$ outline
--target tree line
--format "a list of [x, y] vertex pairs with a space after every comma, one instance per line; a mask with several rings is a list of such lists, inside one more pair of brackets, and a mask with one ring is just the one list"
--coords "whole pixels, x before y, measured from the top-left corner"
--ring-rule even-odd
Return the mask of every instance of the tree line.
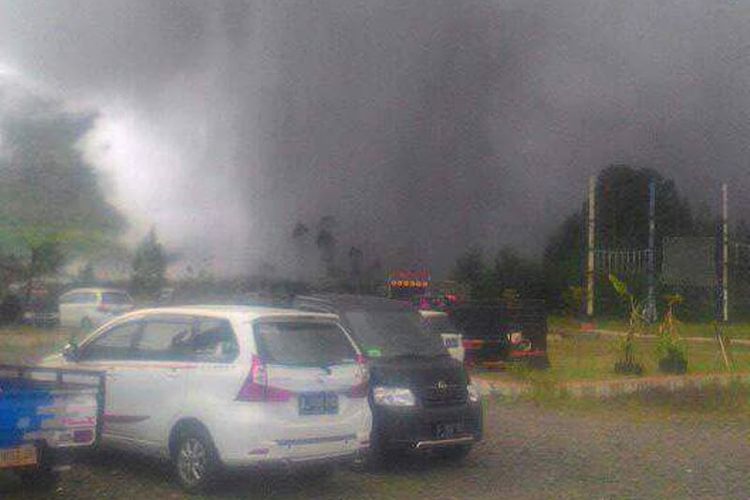
[[[547, 239], [541, 259], [530, 258], [508, 248], [502, 249], [492, 260], [486, 260], [479, 248], [468, 249], [456, 262], [451, 276], [470, 287], [473, 300], [497, 300], [505, 290], [511, 290], [523, 297], [544, 298], [550, 309], [572, 315], [581, 315], [583, 311], [585, 264], [587, 244], [586, 224], [587, 206], [583, 202], [580, 208], [565, 218]], [[627, 165], [611, 165], [600, 172], [596, 179], [596, 248], [612, 250], [644, 250], [648, 248], [649, 230], [648, 217], [649, 183], [654, 182], [656, 191], [655, 242], [655, 262], [657, 271], [661, 266], [664, 238], [680, 236], [717, 238], [720, 220], [707, 209], [695, 210], [688, 199], [679, 193], [674, 181], [649, 168], [638, 168]], [[657, 272], [657, 296], [662, 297], [677, 293], [685, 299], [680, 309], [691, 319], [711, 319], [716, 303], [716, 289], [682, 285], [672, 285], [662, 282]], [[623, 303], [604, 273], [599, 272], [595, 282], [596, 309], [601, 315], [625, 314]], [[741, 259], [736, 259], [738, 264], [732, 271], [731, 278], [734, 290], [736, 313], [745, 314], [750, 304], [741, 300], [750, 290], [750, 266], [742, 265]], [[646, 294], [647, 280], [645, 270], [620, 276], [638, 296]], [[739, 218], [731, 229], [733, 239], [750, 243], [750, 226]]]

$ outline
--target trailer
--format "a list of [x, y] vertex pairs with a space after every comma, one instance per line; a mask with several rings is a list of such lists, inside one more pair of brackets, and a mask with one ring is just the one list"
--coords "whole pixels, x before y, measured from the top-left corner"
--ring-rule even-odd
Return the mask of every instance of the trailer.
[[57, 471], [69, 467], [77, 452], [96, 445], [100, 436], [103, 419], [105, 388], [105, 374], [99, 371], [14, 365], [0, 365], [0, 470], [14, 470], [24, 479], [38, 481], [50, 479]]

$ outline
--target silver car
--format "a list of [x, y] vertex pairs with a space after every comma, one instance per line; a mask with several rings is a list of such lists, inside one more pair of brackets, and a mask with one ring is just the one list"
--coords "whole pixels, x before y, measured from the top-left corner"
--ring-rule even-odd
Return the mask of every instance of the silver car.
[[134, 309], [134, 302], [128, 293], [122, 290], [102, 288], [81, 288], [71, 290], [63, 294], [59, 300], [59, 311], [60, 325], [64, 327], [79, 328], [88, 331], [119, 315]]

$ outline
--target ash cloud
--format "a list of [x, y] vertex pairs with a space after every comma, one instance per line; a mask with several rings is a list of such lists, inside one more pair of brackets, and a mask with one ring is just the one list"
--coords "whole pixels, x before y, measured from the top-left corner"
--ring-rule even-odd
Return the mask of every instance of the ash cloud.
[[341, 250], [352, 244], [365, 248], [365, 259], [378, 255], [386, 265], [424, 265], [444, 272], [467, 245], [478, 244], [491, 251], [507, 243], [537, 254], [548, 232], [583, 201], [586, 177], [612, 162], [652, 167], [673, 178], [696, 204], [715, 205], [722, 180], [732, 185], [735, 214], [748, 211], [747, 149], [750, 77], [750, 9], [740, 3], [684, 1], [630, 4], [612, 1], [413, 1], [405, 2], [324, 0], [320, 2], [278, 1], [13, 2], [0, 0], [0, 62], [74, 105], [97, 109], [99, 118], [85, 145], [89, 157], [113, 181], [112, 198], [141, 229], [155, 223], [169, 244], [195, 255], [212, 257], [214, 266], [231, 273], [288, 254], [289, 235], [297, 220], [312, 226], [325, 214], [337, 217]]

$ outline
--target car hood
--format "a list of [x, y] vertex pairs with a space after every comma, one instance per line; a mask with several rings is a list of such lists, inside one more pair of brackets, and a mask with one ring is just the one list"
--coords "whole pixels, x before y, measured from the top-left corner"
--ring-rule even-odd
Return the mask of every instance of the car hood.
[[449, 355], [432, 358], [371, 358], [369, 363], [371, 385], [381, 385], [393, 387], [402, 387], [415, 388], [432, 387], [440, 381], [453, 385], [467, 385], [468, 377], [462, 365]]

